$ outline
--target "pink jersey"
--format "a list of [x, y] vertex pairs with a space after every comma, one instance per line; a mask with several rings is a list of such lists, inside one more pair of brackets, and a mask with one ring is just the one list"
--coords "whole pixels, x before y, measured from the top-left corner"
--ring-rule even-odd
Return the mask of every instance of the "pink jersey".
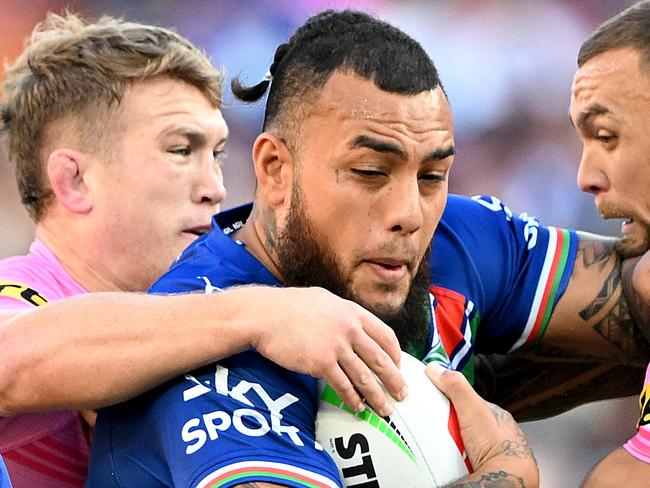
[[646, 463], [650, 463], [650, 363], [646, 372], [646, 374], [643, 391], [640, 396], [640, 405], [641, 413], [637, 428], [637, 434], [624, 445], [625, 449], [636, 458]]
[[[82, 487], [86, 476], [89, 448], [83, 424], [77, 411], [34, 413], [0, 419], [0, 451], [9, 472], [14, 488], [29, 488], [36, 487], [63, 488]], [[85, 289], [69, 274], [43, 242], [37, 239], [32, 245], [28, 255], [11, 257], [0, 261], [0, 310], [14, 310], [27, 309], [71, 296], [86, 293]]]

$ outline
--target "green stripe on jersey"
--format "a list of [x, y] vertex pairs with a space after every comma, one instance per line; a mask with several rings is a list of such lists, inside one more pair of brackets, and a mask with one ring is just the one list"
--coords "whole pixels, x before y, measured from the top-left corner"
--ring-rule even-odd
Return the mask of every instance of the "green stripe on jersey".
[[251, 477], [257, 477], [255, 478], [264, 477], [280, 480], [291, 481], [307, 488], [321, 488], [322, 485], [309, 482], [302, 478], [259, 470], [252, 469], [248, 471], [231, 475], [224, 478], [207, 486], [207, 488], [219, 488], [233, 481], [244, 478]]
[[558, 229], [558, 231], [562, 233], [563, 241], [561, 253], [555, 275], [553, 278], [553, 282], [543, 319], [540, 329], [535, 339], [535, 343], [539, 343], [544, 335], [550, 319], [552, 311], [554, 307], [555, 300], [559, 286], [566, 268], [567, 261], [570, 245], [571, 236], [569, 231], [565, 229]]

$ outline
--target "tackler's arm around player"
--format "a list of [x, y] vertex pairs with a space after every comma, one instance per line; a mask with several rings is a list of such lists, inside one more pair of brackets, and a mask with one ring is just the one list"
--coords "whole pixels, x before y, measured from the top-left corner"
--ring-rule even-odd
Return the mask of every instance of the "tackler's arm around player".
[[497, 406], [484, 401], [473, 389], [461, 373], [448, 370], [435, 363], [427, 365], [426, 373], [433, 383], [449, 398], [456, 410], [462, 437], [468, 457], [475, 471], [446, 487], [449, 488], [467, 488], [477, 486], [489, 486], [534, 488], [539, 486], [539, 474], [536, 459], [525, 435], [509, 413]]
[[[650, 336], [650, 314], [644, 309], [638, 284], [648, 279], [642, 268], [638, 270], [637, 259], [623, 259], [618, 250], [618, 239], [579, 232], [578, 250], [567, 289], [552, 313], [545, 334], [537, 343], [507, 356], [486, 357], [487, 367], [479, 368], [478, 377], [492, 386], [487, 393], [487, 398], [509, 410], [519, 420], [529, 420], [547, 417], [568, 410], [586, 402], [635, 394], [643, 377], [650, 353], [647, 336]], [[521, 379], [526, 378], [524, 387]]]
[[395, 397], [405, 396], [405, 384], [398, 369], [400, 349], [392, 329], [361, 307], [319, 288], [287, 289], [251, 286], [214, 294], [192, 294], [161, 297], [134, 293], [104, 293], [72, 298], [22, 312], [0, 312], [0, 415], [5, 416], [27, 411], [55, 409], [83, 409], [103, 407], [135, 396], [179, 374], [253, 347], [265, 356], [287, 368], [325, 379], [351, 408], [362, 409], [363, 399], [377, 410], [389, 408], [386, 396], [372, 374], [376, 374]]

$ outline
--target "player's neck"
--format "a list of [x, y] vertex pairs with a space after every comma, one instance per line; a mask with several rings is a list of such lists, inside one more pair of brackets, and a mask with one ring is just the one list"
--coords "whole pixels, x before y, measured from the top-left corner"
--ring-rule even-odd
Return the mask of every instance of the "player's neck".
[[68, 274], [85, 289], [90, 292], [111, 291], [118, 291], [123, 288], [114, 280], [113, 280], [98, 267], [99, 263], [88, 254], [82, 252], [83, 246], [79, 246], [80, 239], [74, 238], [73, 233], [66, 233], [54, 226], [39, 222], [36, 227], [36, 237], [43, 242], [57, 259]]
[[231, 236], [231, 237], [244, 243], [248, 251], [263, 264], [265, 268], [279, 280], [282, 281], [282, 276], [271, 254], [269, 247], [273, 247], [267, 235], [256, 216], [257, 213], [255, 208], [251, 215], [241, 229]]

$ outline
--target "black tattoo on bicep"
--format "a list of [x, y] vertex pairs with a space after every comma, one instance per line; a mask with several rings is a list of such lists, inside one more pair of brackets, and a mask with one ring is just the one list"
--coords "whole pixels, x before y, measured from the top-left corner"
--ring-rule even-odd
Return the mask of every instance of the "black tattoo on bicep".
[[480, 479], [471, 481], [463, 481], [455, 482], [447, 486], [446, 488], [526, 488], [526, 486], [523, 479], [513, 475], [504, 471], [500, 471], [496, 472], [493, 472], [482, 475]]
[[636, 332], [627, 302], [622, 293], [620, 296], [602, 319], [593, 326], [593, 329], [606, 340], [622, 351], [628, 353], [640, 350], [639, 346], [641, 339]]
[[610, 266], [612, 266], [595, 298], [585, 307], [579, 311], [580, 318], [587, 322], [592, 320], [591, 327], [595, 332], [630, 358], [638, 360], [639, 357], [647, 357], [648, 351], [645, 343], [636, 327], [623, 291], [622, 281], [621, 260], [615, 249], [615, 241], [609, 240], [600, 240], [588, 238], [581, 238], [578, 253], [582, 255], [581, 262], [585, 270], [596, 265], [598, 271], [603, 272]]
[[621, 282], [620, 273], [620, 267], [615, 266], [610, 273], [596, 297], [589, 305], [579, 312], [580, 317], [585, 320], [589, 320], [601, 310], [608, 302], [619, 287]]
[[[615, 246], [614, 242], [610, 240], [597, 240], [581, 237], [579, 243], [578, 255], [582, 257], [582, 263], [585, 268], [589, 268], [597, 264], [601, 269], [605, 266], [607, 262], [612, 256], [612, 252]], [[577, 262], [578, 257], [576, 259]]]

